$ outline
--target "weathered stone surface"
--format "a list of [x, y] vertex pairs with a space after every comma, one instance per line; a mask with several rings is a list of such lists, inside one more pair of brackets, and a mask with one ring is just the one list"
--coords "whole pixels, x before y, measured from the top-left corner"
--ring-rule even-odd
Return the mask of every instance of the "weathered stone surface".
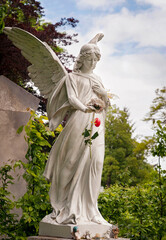
[[[27, 145], [24, 139], [25, 133], [17, 134], [16, 132], [19, 127], [26, 124], [29, 120], [30, 114], [27, 110], [28, 107], [32, 108], [36, 110], [38, 106], [39, 100], [31, 94], [26, 91], [5, 77], [0, 75], [0, 137], [1, 135], [0, 142], [0, 167], [4, 162], [7, 163], [8, 159], [19, 160], [19, 159], [23, 160], [27, 150]], [[20, 188], [19, 191], [20, 193]]]
[[[39, 238], [41, 235], [44, 239], [48, 240], [47, 239], [70, 239], [73, 237], [71, 233], [73, 232], [73, 227], [76, 225], [70, 224], [66, 224], [68, 225], [63, 224], [59, 224], [49, 216], [51, 216], [51, 213], [43, 218], [39, 225]], [[87, 223], [77, 224], [78, 230], [79, 228], [79, 233], [81, 238], [85, 237], [85, 235], [87, 231], [89, 232], [91, 237], [94, 238], [96, 234], [99, 234], [101, 238], [105, 238], [109, 231], [110, 240], [113, 236], [112, 230], [115, 226], [111, 224], [108, 223], [104, 224], [99, 224], [91, 222], [89, 222]], [[119, 240], [123, 240], [125, 238], [119, 238]]]
[[[50, 236], [54, 237], [55, 236], [57, 237], [71, 239], [72, 237], [71, 233], [73, 232], [73, 228], [74, 226], [70, 224], [66, 225], [57, 224], [53, 223], [43, 222], [43, 219], [40, 223], [39, 228], [39, 235], [44, 236]], [[81, 238], [88, 230], [92, 237], [94, 237], [98, 232], [102, 238], [104, 235], [112, 226], [111, 224], [101, 224], [90, 223], [86, 224], [77, 224]]]
[[[14, 161], [19, 160], [26, 162], [25, 155], [27, 151], [27, 144], [24, 138], [25, 133], [24, 130], [21, 134], [17, 134], [17, 129], [22, 125], [26, 125], [29, 119], [30, 114], [27, 110], [28, 107], [36, 110], [38, 106], [39, 100], [31, 94], [26, 91], [22, 88], [17, 85], [4, 76], [0, 76], [0, 137], [0, 166], [11, 162], [8, 162], [9, 159]], [[20, 176], [23, 172], [23, 169], [16, 170], [13, 174], [15, 181], [14, 185], [9, 185], [8, 189], [17, 199], [25, 193], [26, 189], [26, 184], [23, 178], [18, 181], [16, 176], [19, 172]], [[15, 211], [15, 212], [20, 214], [19, 210]]]
[[[53, 237], [39, 236], [31, 236], [33, 237], [28, 237], [28, 240], [69, 240], [65, 238], [57, 238]], [[119, 238], [116, 240], [129, 240], [131, 239], [125, 238]], [[114, 240], [114, 238], [109, 238], [109, 240]]]
[[58, 238], [43, 236], [31, 236], [33, 237], [28, 237], [28, 240], [68, 240], [63, 238]]
[[16, 84], [4, 76], [1, 75], [0, 78], [0, 109], [20, 112], [27, 112], [26, 108], [31, 107], [32, 109], [36, 109], [38, 107], [39, 99], [33, 96], [33, 95], [26, 91], [21, 87]]

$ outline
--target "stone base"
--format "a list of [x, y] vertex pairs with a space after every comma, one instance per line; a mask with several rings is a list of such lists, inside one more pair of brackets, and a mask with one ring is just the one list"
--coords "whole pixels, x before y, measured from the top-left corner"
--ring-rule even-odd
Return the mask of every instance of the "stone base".
[[[44, 236], [58, 237], [62, 238], [71, 239], [72, 237], [73, 227], [76, 225], [62, 225], [40, 222], [39, 229], [39, 235]], [[79, 230], [80, 235], [81, 237], [88, 231], [90, 232], [91, 236], [92, 237], [94, 237], [98, 232], [102, 238], [103, 236], [104, 238], [104, 234], [110, 229], [111, 225], [109, 223], [108, 225], [98, 224], [88, 223], [90, 224], [81, 224], [77, 225]]]
[[78, 226], [80, 236], [83, 237], [83, 235], [85, 235], [88, 230], [91, 236], [91, 237], [95, 237], [96, 233], [100, 235], [100, 237], [104, 237], [107, 231], [110, 230], [111, 233], [113, 224], [112, 225], [108, 223], [103, 224], [91, 223], [93, 222], [84, 223], [76, 225], [72, 224], [57, 224], [51, 217], [51, 215], [46, 215], [42, 220], [39, 225], [39, 236], [45, 236], [70, 239], [74, 236], [72, 236], [73, 228], [74, 226]]
[[[69, 239], [59, 238], [52, 237], [40, 236], [32, 236], [27, 238], [29, 239], [27, 240], [67, 240]], [[123, 238], [119, 238], [117, 239], [116, 240], [129, 240], [131, 239]], [[114, 240], [116, 239], [114, 238], [109, 238], [109, 240]]]

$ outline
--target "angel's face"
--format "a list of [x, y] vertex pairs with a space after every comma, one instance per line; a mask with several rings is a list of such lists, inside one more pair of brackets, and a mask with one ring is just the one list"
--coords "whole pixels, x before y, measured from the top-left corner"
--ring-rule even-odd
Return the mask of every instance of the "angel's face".
[[92, 72], [95, 68], [98, 61], [98, 60], [95, 53], [93, 53], [89, 54], [83, 61], [83, 64], [81, 70], [82, 72], [87, 73], [88, 73]]

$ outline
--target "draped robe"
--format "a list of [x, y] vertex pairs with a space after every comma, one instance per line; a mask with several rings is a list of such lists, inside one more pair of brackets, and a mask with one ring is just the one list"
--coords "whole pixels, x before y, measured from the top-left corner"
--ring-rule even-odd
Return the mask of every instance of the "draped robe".
[[52, 130], [56, 128], [68, 112], [69, 118], [63, 130], [58, 137], [51, 150], [44, 173], [44, 176], [51, 181], [50, 193], [50, 199], [53, 210], [51, 216], [58, 224], [76, 224], [89, 222], [93, 222], [97, 218], [101, 224], [106, 222], [101, 215], [97, 206], [97, 200], [100, 188], [105, 146], [104, 145], [104, 135], [105, 109], [99, 114], [95, 112], [95, 118], [98, 117], [102, 124], [98, 127], [93, 126], [92, 134], [98, 131], [99, 135], [92, 143], [91, 150], [92, 156], [90, 159], [90, 149], [88, 145], [85, 145], [84, 138], [82, 134], [86, 128], [90, 129], [93, 113], [85, 113], [86, 105], [94, 98], [100, 98], [107, 102], [107, 94], [99, 78], [94, 74], [71, 73], [64, 77], [48, 100], [47, 110], [50, 123], [50, 127]]

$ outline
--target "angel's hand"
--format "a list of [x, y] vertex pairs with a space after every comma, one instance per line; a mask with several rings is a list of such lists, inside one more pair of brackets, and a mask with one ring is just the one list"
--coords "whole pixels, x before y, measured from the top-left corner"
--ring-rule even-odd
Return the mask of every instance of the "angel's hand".
[[101, 113], [103, 110], [103, 108], [101, 106], [100, 109], [95, 109], [96, 114], [97, 113]]
[[103, 108], [97, 109], [93, 106], [87, 106], [87, 108], [85, 112], [88, 113], [93, 113], [91, 112], [100, 113], [103, 111]]
[[85, 113], [89, 113], [96, 112], [96, 109], [92, 106], [87, 106], [86, 111], [85, 109]]

